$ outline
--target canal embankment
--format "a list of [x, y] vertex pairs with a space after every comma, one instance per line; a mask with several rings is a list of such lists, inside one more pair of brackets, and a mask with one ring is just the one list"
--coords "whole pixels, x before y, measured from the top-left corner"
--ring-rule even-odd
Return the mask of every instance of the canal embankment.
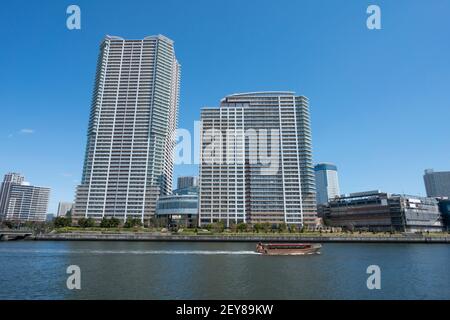
[[26, 238], [28, 240], [51, 241], [172, 241], [187, 242], [191, 241], [208, 242], [287, 242], [336, 243], [441, 243], [450, 244], [450, 235], [435, 236], [417, 235], [390, 235], [386, 236], [378, 235], [371, 236], [367, 235], [308, 235], [296, 234], [292, 235], [268, 234], [217, 234], [205, 235], [191, 234], [187, 235], [183, 234], [155, 233], [132, 233], [134, 232], [120, 233], [82, 232], [73, 232], [69, 233], [53, 233], [33, 235]]

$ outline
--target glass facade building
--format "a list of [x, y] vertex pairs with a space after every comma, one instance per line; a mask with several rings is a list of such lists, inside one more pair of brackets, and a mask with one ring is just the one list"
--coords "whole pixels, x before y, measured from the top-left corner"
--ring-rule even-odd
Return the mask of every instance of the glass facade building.
[[441, 212], [443, 218], [444, 226], [447, 231], [450, 231], [450, 200], [446, 199], [441, 199], [443, 200], [439, 200], [439, 208]]
[[192, 187], [197, 187], [198, 185], [198, 177], [194, 176], [182, 176], [177, 178], [177, 187], [178, 189], [182, 189]]
[[198, 189], [195, 187], [189, 187], [175, 190], [173, 195], [165, 196], [161, 196], [157, 202], [156, 217], [162, 225], [172, 227], [196, 227], [198, 223]]
[[324, 206], [324, 218], [327, 225], [334, 227], [341, 227], [351, 230], [363, 230], [384, 232], [389, 231], [412, 232], [441, 232], [443, 229], [443, 224], [442, 217], [439, 211], [437, 199], [431, 198], [407, 195], [391, 194], [376, 190], [366, 192], [354, 193], [332, 199]]
[[317, 202], [319, 205], [326, 204], [328, 200], [340, 195], [340, 191], [338, 177], [337, 168], [334, 164], [326, 163], [319, 163], [314, 168], [315, 172], [315, 176], [317, 197]]
[[424, 176], [424, 181], [427, 194], [428, 197], [450, 197], [450, 171], [444, 172], [436, 172], [431, 169], [426, 169]]

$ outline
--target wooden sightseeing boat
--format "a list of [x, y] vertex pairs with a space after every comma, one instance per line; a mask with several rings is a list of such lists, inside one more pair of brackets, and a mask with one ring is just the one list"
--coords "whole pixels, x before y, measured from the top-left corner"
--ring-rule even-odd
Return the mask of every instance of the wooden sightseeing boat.
[[256, 252], [265, 255], [302, 255], [318, 253], [321, 247], [320, 244], [296, 243], [268, 243], [266, 244], [262, 243], [258, 243], [256, 247]]

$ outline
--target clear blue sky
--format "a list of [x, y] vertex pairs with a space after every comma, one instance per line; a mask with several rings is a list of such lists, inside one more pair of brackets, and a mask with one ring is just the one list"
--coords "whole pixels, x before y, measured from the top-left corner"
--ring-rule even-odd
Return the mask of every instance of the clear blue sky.
[[[309, 97], [311, 105], [314, 155], [315, 162], [334, 162], [338, 166], [342, 193], [375, 189], [424, 195], [422, 176], [424, 168], [450, 171], [450, 0], [416, 1], [316, 1], [231, 0], [92, 1], [49, 1], [4, 1], [0, 7], [0, 32], [2, 43], [0, 54], [0, 176], [9, 171], [22, 172], [30, 183], [52, 187], [50, 211], [54, 213], [59, 200], [73, 201], [75, 187], [81, 176], [89, 111], [99, 44], [106, 34], [135, 38], [156, 34], [163, 34], [174, 40], [177, 57], [182, 65], [180, 127], [191, 129], [202, 106], [217, 106], [220, 99], [230, 93], [265, 90], [291, 90]], [[371, 31], [366, 28], [366, 9], [369, 4], [380, 5], [382, 13], [382, 30]], [[82, 30], [69, 31], [66, 27], [66, 7], [74, 3], [81, 7]], [[197, 166], [176, 166], [175, 175], [197, 173]]]

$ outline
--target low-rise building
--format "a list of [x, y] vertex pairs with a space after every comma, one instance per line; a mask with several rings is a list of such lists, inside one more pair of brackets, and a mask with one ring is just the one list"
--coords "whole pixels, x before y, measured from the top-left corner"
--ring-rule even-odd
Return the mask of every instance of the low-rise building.
[[162, 196], [158, 199], [156, 207], [156, 218], [160, 225], [172, 228], [187, 227], [189, 228], [196, 227], [198, 223], [198, 187], [187, 187], [180, 189], [174, 190], [172, 195], [166, 196]]
[[440, 199], [439, 202], [439, 208], [443, 219], [444, 227], [446, 231], [450, 231], [450, 199]]
[[344, 195], [331, 200], [323, 208], [323, 214], [325, 222], [328, 226], [337, 227], [341, 227], [351, 230], [384, 231], [415, 232], [439, 232], [443, 230], [443, 224], [442, 217], [439, 211], [438, 203], [437, 199], [424, 197], [386, 193], [377, 190], [367, 192], [353, 193], [349, 195]]

